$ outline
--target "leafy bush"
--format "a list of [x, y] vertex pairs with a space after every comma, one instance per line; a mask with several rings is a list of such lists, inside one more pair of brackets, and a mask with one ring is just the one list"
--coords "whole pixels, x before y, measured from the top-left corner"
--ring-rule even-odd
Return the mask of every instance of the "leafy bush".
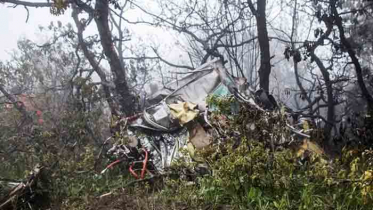
[[269, 151], [261, 143], [244, 141], [236, 150], [231, 149], [231, 145], [227, 146], [227, 154], [214, 161], [209, 161], [214, 174], [199, 178], [196, 185], [191, 185], [184, 181], [169, 181], [169, 188], [163, 192], [179, 201], [195, 203], [199, 200], [197, 205], [208, 204], [217, 207], [226, 205], [241, 209], [371, 209], [373, 205], [372, 188], [373, 173], [372, 168], [372, 150], [367, 150], [361, 153], [351, 150], [345, 150], [341, 159], [330, 162], [315, 154], [303, 165], [296, 161], [296, 157], [293, 151], [287, 149], [282, 151], [275, 152], [273, 160]]

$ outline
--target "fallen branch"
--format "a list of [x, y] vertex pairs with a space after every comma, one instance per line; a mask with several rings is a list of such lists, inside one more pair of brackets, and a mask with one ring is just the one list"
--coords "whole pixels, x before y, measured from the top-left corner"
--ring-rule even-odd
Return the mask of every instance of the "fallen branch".
[[288, 124], [287, 123], [287, 128], [288, 126], [291, 130], [293, 132], [298, 135], [302, 136], [303, 137], [310, 138], [310, 135], [309, 135], [302, 133], [292, 126]]
[[42, 173], [43, 169], [44, 168], [37, 165], [33, 170], [32, 172], [25, 183], [22, 182], [12, 189], [11, 190], [4, 198], [0, 198], [0, 210], [5, 209], [12, 209], [12, 204], [21, 197], [25, 195], [29, 192], [32, 192], [32, 189], [36, 187], [37, 180], [38, 180]]

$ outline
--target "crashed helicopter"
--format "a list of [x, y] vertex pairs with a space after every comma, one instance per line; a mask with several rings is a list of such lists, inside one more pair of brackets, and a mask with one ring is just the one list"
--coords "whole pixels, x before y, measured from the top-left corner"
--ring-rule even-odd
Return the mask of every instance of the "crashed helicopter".
[[[201, 149], [214, 143], [211, 134], [208, 130], [214, 127], [209, 121], [209, 113], [214, 110], [214, 107], [209, 107], [206, 101], [207, 97], [211, 95], [216, 96], [227, 96], [234, 97], [238, 103], [242, 103], [260, 112], [271, 112], [278, 109], [279, 107], [275, 99], [267, 92], [263, 90], [254, 91], [248, 84], [245, 78], [236, 78], [230, 75], [220, 59], [215, 59], [187, 73], [188, 75], [181, 79], [168, 84], [162, 89], [156, 92], [147, 99], [148, 107], [144, 109], [142, 113], [123, 119], [125, 122], [122, 135], [126, 136], [126, 141], [119, 144], [115, 144], [112, 148], [108, 150], [108, 154], [114, 156], [116, 160], [102, 171], [102, 174], [108, 169], [119, 163], [124, 162], [129, 165], [129, 171], [135, 178], [143, 179], [146, 173], [154, 174], [161, 173], [170, 166], [172, 162], [184, 154], [179, 153], [181, 148], [185, 148], [192, 153], [194, 149]], [[304, 133], [299, 129], [289, 124], [287, 128], [296, 136], [305, 138], [309, 138], [309, 135]], [[135, 173], [140, 170], [140, 174]], [[290, 115], [293, 113], [286, 113]]]

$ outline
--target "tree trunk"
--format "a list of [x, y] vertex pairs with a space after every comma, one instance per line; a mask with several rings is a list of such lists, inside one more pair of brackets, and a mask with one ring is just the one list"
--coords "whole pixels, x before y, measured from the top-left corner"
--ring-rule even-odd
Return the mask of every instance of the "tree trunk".
[[316, 48], [322, 45], [323, 45], [325, 39], [328, 38], [332, 31], [333, 27], [333, 26], [330, 22], [326, 21], [324, 21], [324, 23], [327, 29], [325, 33], [321, 35], [311, 48], [309, 51], [312, 59], [315, 61], [321, 72], [324, 80], [327, 91], [327, 118], [325, 123], [324, 132], [325, 139], [324, 140], [329, 143], [330, 142], [331, 134], [332, 129], [333, 129], [335, 113], [333, 91], [333, 86], [329, 73], [327, 69], [324, 65], [323, 63], [315, 53]]
[[314, 51], [311, 51], [311, 56], [318, 66], [321, 72], [324, 79], [327, 92], [327, 121], [324, 127], [324, 133], [325, 139], [328, 143], [331, 137], [331, 132], [333, 128], [334, 124], [335, 112], [335, 106], [333, 94], [333, 88], [329, 73], [328, 71], [320, 59], [315, 55]]
[[357, 82], [361, 90], [362, 94], [366, 101], [368, 106], [368, 113], [373, 113], [373, 98], [371, 94], [369, 92], [365, 84], [362, 73], [362, 69], [358, 59], [352, 47], [352, 46], [346, 38], [343, 26], [342, 19], [338, 13], [336, 6], [336, 2], [335, 0], [331, 0], [330, 3], [333, 16], [334, 16], [335, 24], [338, 28], [339, 32], [339, 36], [342, 44], [345, 48], [355, 67]]
[[257, 27], [258, 38], [260, 50], [260, 63], [259, 74], [260, 88], [266, 91], [269, 91], [269, 82], [271, 70], [271, 66], [270, 59], [271, 59], [270, 52], [270, 47], [267, 28], [266, 21], [266, 0], [258, 0], [257, 3], [257, 9], [255, 9], [253, 5], [251, 0], [247, 0], [251, 11], [254, 15], [256, 17]]
[[113, 116], [118, 116], [119, 114], [111, 95], [111, 92], [109, 88], [106, 84], [108, 83], [105, 72], [100, 66], [98, 62], [97, 62], [93, 53], [89, 51], [87, 45], [84, 40], [83, 35], [83, 31], [85, 27], [79, 20], [78, 18], [78, 14], [79, 12], [77, 7], [73, 6], [73, 9], [72, 16], [76, 25], [78, 31], [77, 36], [78, 34], [78, 42], [82, 50], [84, 55], [96, 73], [97, 73], [101, 80], [103, 84], [103, 90], [105, 97], [110, 109]]
[[95, 20], [100, 37], [105, 56], [107, 57], [110, 67], [114, 77], [114, 82], [116, 91], [120, 97], [121, 109], [127, 116], [132, 115], [135, 111], [135, 97], [131, 93], [127, 81], [126, 71], [122, 65], [117, 52], [115, 50], [113, 41], [111, 31], [109, 27], [109, 0], [97, 0], [95, 6]]

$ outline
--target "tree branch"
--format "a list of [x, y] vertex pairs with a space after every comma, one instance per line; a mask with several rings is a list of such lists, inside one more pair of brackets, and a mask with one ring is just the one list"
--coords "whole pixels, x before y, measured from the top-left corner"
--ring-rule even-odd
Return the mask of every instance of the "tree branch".
[[152, 47], [152, 48], [154, 52], [157, 56], [159, 59], [160, 60], [170, 66], [178, 68], [183, 68], [191, 70], [194, 70], [194, 68], [189, 66], [183, 65], [179, 65], [171, 63], [168, 61], [162, 58], [158, 53], [156, 49]]
[[17, 5], [22, 5], [28, 7], [33, 7], [37, 8], [42, 7], [52, 7], [53, 5], [53, 3], [45, 2], [31, 2], [27, 1], [13, 0], [0, 0], [0, 3], [9, 3]]
[[373, 112], [373, 98], [366, 87], [365, 83], [363, 79], [362, 70], [360, 63], [352, 47], [352, 46], [345, 36], [345, 34], [343, 26], [342, 19], [339, 15], [336, 6], [336, 1], [334, 0], [329, 1], [331, 5], [331, 9], [334, 16], [335, 21], [334, 21], [337, 26], [339, 31], [339, 35], [341, 42], [345, 47], [347, 51], [349, 56], [351, 59], [353, 64], [354, 64], [357, 77], [358, 84], [361, 90], [364, 97], [367, 102], [369, 110], [367, 111], [372, 112]]
[[[87, 59], [90, 64], [99, 76], [103, 84], [106, 83], [109, 83], [106, 78], [106, 75], [104, 71], [99, 65], [99, 64], [94, 57], [94, 55], [88, 49], [87, 45], [83, 39], [83, 35], [84, 25], [80, 22], [78, 18], [78, 14], [79, 12], [77, 7], [73, 5], [73, 9], [72, 16], [77, 27], [78, 31], [78, 38], [79, 46], [80, 46], [82, 50], [84, 55]], [[104, 85], [103, 86], [103, 88], [106, 100], [108, 103], [110, 108], [113, 115], [115, 115], [119, 116], [119, 114], [118, 110], [117, 110], [113, 100], [111, 97], [111, 92], [108, 86]]]

